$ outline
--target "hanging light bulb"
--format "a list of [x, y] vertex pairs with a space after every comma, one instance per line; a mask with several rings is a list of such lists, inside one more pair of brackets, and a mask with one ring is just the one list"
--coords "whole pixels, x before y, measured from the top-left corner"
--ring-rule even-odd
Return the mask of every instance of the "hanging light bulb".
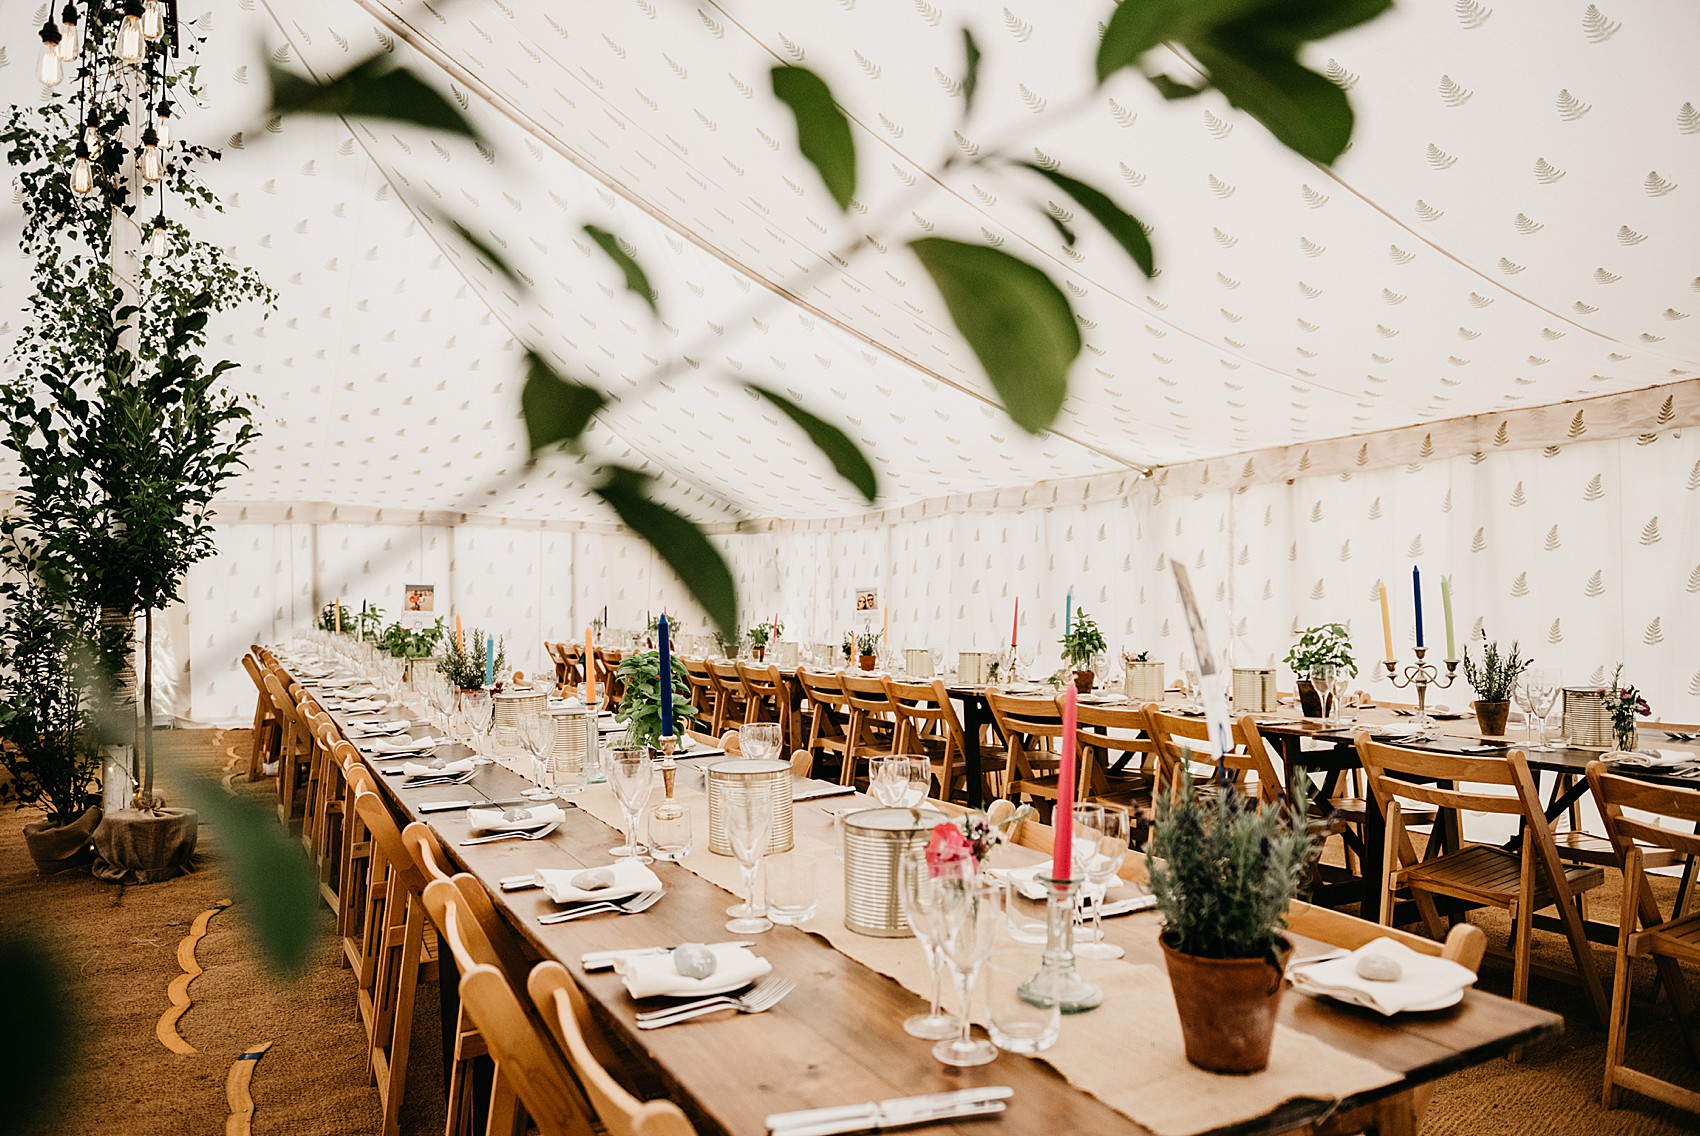
[[137, 63], [143, 58], [145, 40], [142, 25], [144, 9], [141, 0], [125, 0], [123, 7], [123, 18], [120, 25], [117, 41], [117, 56], [122, 62]]
[[44, 86], [55, 87], [62, 81], [64, 74], [63, 62], [59, 55], [62, 37], [59, 27], [49, 18], [41, 28], [40, 35], [43, 46], [38, 66], [37, 77]]
[[168, 232], [166, 219], [162, 211], [154, 219], [150, 241], [150, 254], [157, 258], [162, 258], [168, 253]]
[[78, 14], [73, 0], [68, 0], [61, 15], [61, 39], [58, 49], [59, 58], [65, 62], [73, 62], [79, 58], [81, 47], [81, 39]]
[[164, 19], [164, 11], [161, 0], [145, 0], [141, 26], [144, 37], [149, 41], [157, 41], [163, 36], [165, 28]]
[[161, 149], [169, 148], [172, 142], [171, 124], [172, 120], [171, 106], [168, 101], [162, 99], [156, 108], [155, 127], [159, 140], [159, 145]]
[[164, 160], [157, 133], [150, 125], [142, 134], [143, 151], [141, 155], [140, 168], [142, 176], [146, 181], [155, 182], [162, 180], [164, 173]]
[[96, 127], [92, 112], [83, 133], [83, 143], [88, 152], [90, 159], [94, 160], [100, 157], [103, 147], [102, 139]]
[[71, 187], [74, 193], [84, 196], [93, 189], [93, 170], [90, 159], [90, 151], [87, 143], [79, 141], [74, 152], [74, 159], [71, 176]]

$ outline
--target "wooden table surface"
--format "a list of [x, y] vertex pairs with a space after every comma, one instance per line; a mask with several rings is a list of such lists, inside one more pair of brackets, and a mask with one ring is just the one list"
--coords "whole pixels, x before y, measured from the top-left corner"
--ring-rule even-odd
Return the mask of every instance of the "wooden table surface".
[[[720, 1015], [653, 1032], [635, 1030], [633, 1001], [613, 973], [586, 974], [578, 962], [585, 951], [723, 939], [729, 893], [675, 864], [654, 864], [668, 891], [661, 903], [637, 916], [603, 916], [544, 927], [536, 917], [556, 908], [539, 889], [503, 893], [497, 881], [544, 867], [573, 868], [606, 864], [621, 834], [581, 810], [569, 809], [566, 822], [547, 839], [460, 847], [470, 831], [463, 811], [420, 815], [417, 806], [434, 800], [515, 798], [526, 782], [500, 765], [489, 765], [468, 785], [404, 790], [395, 776], [375, 778], [402, 822], [423, 818], [435, 830], [458, 867], [483, 881], [501, 911], [539, 956], [561, 960], [581, 983], [598, 1015], [656, 1074], [707, 1135], [762, 1136], [769, 1113], [994, 1084], [1015, 1088], [1008, 1111], [999, 1118], [913, 1128], [917, 1133], [1143, 1133], [1145, 1129], [1069, 1083], [1040, 1061], [1006, 1054], [980, 1069], [950, 1070], [930, 1057], [930, 1043], [904, 1035], [900, 1024], [921, 1002], [896, 982], [841, 954], [822, 938], [782, 926], [758, 937], [757, 951], [800, 987], [775, 1009], [760, 1015]], [[1404, 1075], [1404, 1081], [1345, 1103], [1350, 1107], [1497, 1057], [1518, 1046], [1561, 1031], [1561, 1018], [1472, 989], [1454, 1010], [1392, 1019], [1289, 992], [1280, 1011], [1281, 1023]], [[1126, 950], [1131, 961], [1160, 964], [1157, 915], [1146, 913], [1108, 921], [1106, 936]], [[1287, 1131], [1329, 1111], [1317, 1101], [1294, 1101], [1268, 1116], [1226, 1129], [1246, 1136]], [[1138, 1029], [1108, 1005], [1091, 1014], [1065, 1021], [1063, 1029], [1100, 1029], [1112, 1045], [1116, 1031]], [[827, 809], [845, 805], [836, 798], [796, 804], [795, 823], [800, 830], [831, 825]], [[599, 784], [585, 793], [611, 793]]]

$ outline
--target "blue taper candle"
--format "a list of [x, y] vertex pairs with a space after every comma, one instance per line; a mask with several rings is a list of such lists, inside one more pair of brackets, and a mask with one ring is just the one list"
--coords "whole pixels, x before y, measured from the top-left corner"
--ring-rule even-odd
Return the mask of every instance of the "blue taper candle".
[[1420, 579], [1420, 570], [1417, 566], [1413, 566], [1413, 585], [1415, 620], [1415, 645], [1420, 648], [1425, 646], [1424, 637], [1422, 601]]
[[494, 676], [495, 660], [493, 635], [487, 635], [485, 663], [485, 683], [486, 687], [492, 686], [494, 682]]
[[1066, 593], [1065, 600], [1065, 627], [1064, 629], [1065, 637], [1071, 633], [1072, 621], [1072, 589]]
[[658, 643], [660, 680], [661, 733], [665, 737], [672, 737], [674, 732], [673, 689], [671, 671], [669, 636], [669, 627], [667, 617], [663, 613], [658, 622]]

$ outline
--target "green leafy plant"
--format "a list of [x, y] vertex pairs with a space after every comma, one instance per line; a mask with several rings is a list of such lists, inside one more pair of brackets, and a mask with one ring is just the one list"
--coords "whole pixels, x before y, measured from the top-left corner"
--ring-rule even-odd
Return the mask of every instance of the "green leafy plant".
[[383, 610], [373, 605], [367, 605], [361, 612], [358, 618], [358, 631], [363, 638], [376, 640], [379, 636], [383, 627]]
[[[646, 651], [627, 656], [620, 663], [616, 671], [623, 684], [622, 698], [616, 712], [616, 719], [627, 724], [626, 738], [653, 747], [662, 735], [660, 692], [660, 656], [658, 651]], [[689, 702], [690, 692], [683, 671], [675, 657], [671, 670], [675, 732], [681, 732], [685, 724], [697, 716], [696, 708]]]
[[[463, 690], [483, 689], [486, 685], [488, 637], [483, 630], [475, 627], [467, 633], [465, 646], [453, 636], [445, 636], [446, 641], [443, 653], [438, 660], [438, 669], [453, 688]], [[499, 682], [506, 666], [505, 637], [496, 639], [494, 663], [489, 669]]]
[[1349, 633], [1342, 623], [1316, 625], [1306, 630], [1285, 656], [1285, 661], [1299, 679], [1308, 680], [1311, 668], [1322, 665], [1332, 665], [1344, 668], [1351, 676], [1357, 677], [1358, 669], [1352, 651]]
[[351, 633], [354, 626], [351, 614], [347, 606], [333, 602], [323, 607], [320, 611], [317, 624], [319, 630], [328, 631], [342, 630], [346, 633]]
[[1508, 702], [1512, 699], [1517, 682], [1523, 672], [1533, 664], [1533, 660], [1521, 657], [1518, 642], [1514, 640], [1508, 653], [1502, 653], [1497, 641], [1484, 642], [1481, 666], [1477, 666], [1467, 646], [1464, 653], [1463, 666], [1466, 680], [1475, 691], [1479, 700], [1486, 702]]
[[857, 636], [857, 647], [859, 655], [864, 657], [878, 655], [880, 648], [883, 634], [866, 626]]
[[840, 649], [844, 658], [848, 661], [852, 658], [855, 652], [855, 634], [847, 631], [840, 645]]
[[746, 638], [753, 648], [765, 648], [772, 637], [783, 634], [784, 628], [783, 621], [764, 622], [755, 624], [746, 630]]
[[[666, 617], [668, 621], [669, 635], [676, 649], [676, 645], [681, 636], [685, 634], [685, 622], [674, 615], [669, 613]], [[649, 617], [646, 627], [647, 632], [653, 636], [659, 636], [659, 615]]]
[[739, 646], [739, 637], [735, 634], [729, 634], [717, 627], [714, 633], [714, 639], [720, 653], [723, 657], [732, 657], [737, 654]]
[[1074, 610], [1070, 628], [1061, 640], [1064, 659], [1077, 670], [1090, 670], [1096, 657], [1107, 649], [1107, 644], [1098, 626], [1083, 607]]
[[97, 789], [101, 769], [93, 697], [104, 673], [95, 645], [100, 634], [98, 612], [88, 605], [69, 605], [53, 597], [38, 582], [11, 590], [0, 626], [0, 764], [13, 776], [10, 791], [18, 808], [39, 808], [54, 827], [70, 824], [98, 800]]
[[443, 618], [439, 616], [431, 626], [417, 628], [409, 628], [399, 621], [392, 623], [385, 628], [377, 638], [379, 647], [396, 658], [418, 659], [430, 656], [442, 640], [446, 630]]
[[1184, 771], [1174, 793], [1159, 796], [1149, 859], [1151, 881], [1169, 945], [1175, 950], [1201, 957], [1231, 959], [1268, 957], [1281, 964], [1286, 911], [1320, 849], [1301, 825], [1294, 827], [1289, 818], [1306, 816], [1305, 778], [1294, 778], [1295, 791], [1290, 804], [1260, 805], [1257, 800], [1223, 787], [1218, 791], [1198, 794], [1189, 772]]
[[1603, 690], [1605, 707], [1612, 720], [1614, 737], [1619, 749], [1629, 749], [1637, 727], [1636, 716], [1649, 716], [1651, 712], [1650, 705], [1634, 685], [1626, 686], [1620, 681], [1623, 664], [1619, 663], [1614, 670], [1610, 685]]

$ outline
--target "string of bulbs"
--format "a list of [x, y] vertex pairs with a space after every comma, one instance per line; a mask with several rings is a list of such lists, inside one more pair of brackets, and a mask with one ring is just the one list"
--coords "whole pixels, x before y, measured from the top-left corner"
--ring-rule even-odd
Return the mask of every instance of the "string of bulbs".
[[46, 89], [57, 88], [66, 78], [68, 65], [79, 73], [79, 118], [84, 130], [74, 145], [69, 186], [80, 197], [94, 191], [98, 163], [105, 145], [94, 108], [105, 105], [101, 97], [116, 80], [113, 64], [146, 69], [147, 96], [143, 106], [148, 108], [135, 165], [143, 182], [159, 186], [159, 206], [150, 231], [149, 252], [159, 258], [169, 251], [168, 227], [164, 211], [166, 156], [172, 142], [173, 108], [167, 96], [167, 83], [161, 68], [177, 50], [177, 0], [86, 0], [86, 28], [76, 0], [67, 0], [57, 22], [53, 19], [50, 0], [47, 18], [39, 32], [42, 45], [36, 76]]

